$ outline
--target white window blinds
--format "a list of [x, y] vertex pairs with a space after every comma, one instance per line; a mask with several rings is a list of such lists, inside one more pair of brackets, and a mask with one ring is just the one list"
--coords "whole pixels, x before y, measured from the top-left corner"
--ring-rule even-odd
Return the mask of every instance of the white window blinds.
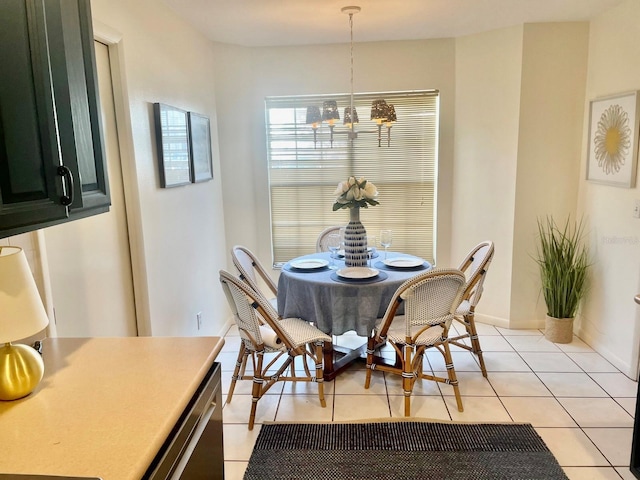
[[[438, 150], [438, 91], [423, 91], [354, 94], [354, 106], [361, 121], [354, 130], [361, 132], [352, 143], [344, 132], [348, 130], [342, 123], [345, 107], [350, 104], [350, 95], [329, 95], [270, 97], [266, 99], [266, 116], [273, 258], [274, 265], [278, 266], [295, 257], [314, 252], [317, 235], [325, 228], [334, 225], [347, 225], [349, 218], [349, 210], [332, 211], [336, 186], [351, 175], [365, 178], [377, 185], [379, 205], [360, 210], [360, 216], [369, 236], [376, 236], [378, 246], [380, 229], [392, 229], [393, 243], [389, 250], [414, 254], [434, 263], [435, 216], [436, 212], [435, 200]], [[329, 126], [324, 122], [317, 130], [315, 147], [313, 128], [305, 124], [307, 106], [314, 105], [321, 107], [324, 100], [337, 100], [341, 117], [335, 126], [332, 147]], [[387, 146], [387, 127], [381, 128], [381, 146], [378, 147], [377, 125], [369, 119], [372, 100], [382, 98], [395, 106], [397, 118], [391, 129], [390, 146]]]

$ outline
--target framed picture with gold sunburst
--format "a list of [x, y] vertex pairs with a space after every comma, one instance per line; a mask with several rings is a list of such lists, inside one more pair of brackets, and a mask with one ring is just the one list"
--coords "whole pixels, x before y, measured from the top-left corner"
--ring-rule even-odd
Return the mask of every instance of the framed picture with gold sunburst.
[[638, 90], [622, 94], [595, 99], [590, 102], [589, 123], [589, 136], [587, 172], [587, 179], [594, 182], [617, 186], [631, 188], [635, 186], [638, 150], [638, 134], [639, 99]]

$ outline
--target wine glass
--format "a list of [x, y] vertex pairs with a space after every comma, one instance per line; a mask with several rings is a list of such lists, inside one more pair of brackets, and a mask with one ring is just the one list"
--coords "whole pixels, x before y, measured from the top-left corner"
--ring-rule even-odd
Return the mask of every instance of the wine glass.
[[392, 230], [385, 229], [380, 231], [380, 244], [384, 247], [385, 251], [385, 262], [387, 259], [387, 251], [388, 247], [392, 245]]
[[340, 248], [341, 242], [340, 233], [330, 233], [327, 238], [327, 246], [331, 252], [330, 259], [331, 257], [330, 269], [336, 269], [335, 263], [334, 259], [336, 258], [336, 253]]
[[373, 265], [373, 259], [376, 255], [377, 237], [375, 236], [367, 236], [367, 254], [369, 262], [369, 266], [372, 267]]

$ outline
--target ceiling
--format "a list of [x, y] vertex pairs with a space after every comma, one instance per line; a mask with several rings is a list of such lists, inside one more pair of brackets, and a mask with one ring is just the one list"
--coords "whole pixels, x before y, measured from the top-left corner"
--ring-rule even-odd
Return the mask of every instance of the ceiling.
[[307, 0], [155, 0], [168, 6], [213, 41], [252, 47], [341, 43], [349, 43], [348, 15], [341, 13], [341, 8], [348, 5], [359, 5], [363, 10], [354, 16], [354, 42], [402, 40], [457, 37], [532, 22], [586, 21], [625, 0], [354, 0]]

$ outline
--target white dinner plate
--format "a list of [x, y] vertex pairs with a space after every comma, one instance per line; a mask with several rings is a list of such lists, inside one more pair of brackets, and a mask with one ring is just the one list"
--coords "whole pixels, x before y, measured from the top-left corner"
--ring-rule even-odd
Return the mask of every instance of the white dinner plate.
[[423, 265], [424, 261], [423, 259], [415, 257], [397, 257], [384, 260], [383, 261], [384, 264], [390, 267], [399, 268], [410, 268], [417, 267]]
[[336, 273], [339, 277], [351, 279], [366, 279], [375, 277], [379, 274], [379, 270], [374, 268], [364, 267], [349, 267], [338, 270]]
[[294, 261], [290, 263], [291, 267], [298, 269], [316, 269], [324, 267], [330, 264], [327, 260], [321, 259], [306, 259]]

